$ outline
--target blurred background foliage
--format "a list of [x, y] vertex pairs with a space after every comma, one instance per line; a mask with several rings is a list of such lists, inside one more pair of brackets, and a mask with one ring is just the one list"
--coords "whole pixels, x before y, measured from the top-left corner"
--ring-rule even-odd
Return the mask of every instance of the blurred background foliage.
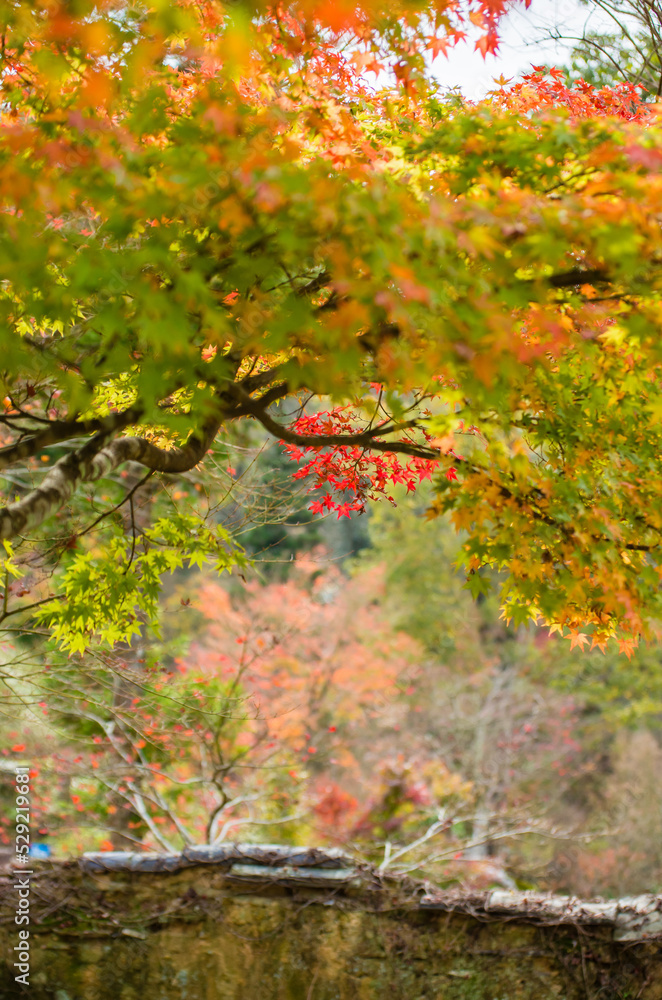
[[[217, 524], [237, 530], [250, 562], [219, 578], [192, 568], [176, 570], [162, 600], [159, 631], [143, 631], [130, 643], [97, 645], [84, 654], [65, 655], [36, 630], [5, 635], [1, 669], [3, 772], [0, 840], [9, 844], [10, 762], [28, 760], [34, 773], [34, 839], [58, 858], [94, 849], [181, 850], [184, 844], [241, 840], [341, 846], [386, 870], [430, 877], [444, 885], [532, 887], [585, 894], [625, 894], [662, 889], [662, 793], [657, 776], [662, 764], [662, 651], [644, 647], [631, 658], [582, 652], [534, 627], [506, 628], [494, 597], [473, 601], [454, 565], [462, 540], [443, 519], [425, 520], [425, 490], [350, 518], [314, 517], [279, 448], [246, 438], [227, 442], [217, 464], [218, 482], [205, 485], [205, 503], [217, 502]], [[135, 518], [151, 524], [161, 510], [148, 489], [137, 497]], [[177, 487], [201, 503], [193, 474]]]

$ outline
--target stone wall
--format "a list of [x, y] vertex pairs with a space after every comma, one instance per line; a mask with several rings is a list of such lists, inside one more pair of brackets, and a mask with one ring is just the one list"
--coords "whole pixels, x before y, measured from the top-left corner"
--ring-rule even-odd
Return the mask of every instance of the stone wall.
[[491, 900], [496, 894], [467, 895], [436, 893], [406, 880], [386, 880], [365, 869], [299, 867], [290, 865], [202, 863], [169, 871], [98, 870], [93, 864], [42, 864], [31, 885], [31, 971], [28, 989], [15, 984], [12, 950], [17, 941], [11, 874], [0, 876], [0, 998], [28, 997], [32, 1000], [525, 1000], [662, 1000], [662, 944], [658, 936], [640, 930], [637, 940], [619, 940], [615, 920], [594, 915], [583, 903], [578, 911], [553, 899], [546, 913], [543, 898], [518, 894], [520, 902]]

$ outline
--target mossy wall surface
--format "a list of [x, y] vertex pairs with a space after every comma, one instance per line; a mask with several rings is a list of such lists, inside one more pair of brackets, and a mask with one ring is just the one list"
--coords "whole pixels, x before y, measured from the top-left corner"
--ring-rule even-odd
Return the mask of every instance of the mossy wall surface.
[[29, 997], [33, 1000], [548, 1000], [662, 1000], [662, 947], [653, 943], [613, 943], [610, 927], [535, 927], [524, 922], [484, 919], [419, 909], [415, 902], [389, 890], [344, 892], [230, 885], [221, 874], [200, 870], [180, 874], [90, 876], [72, 871], [59, 874], [55, 882], [34, 882], [30, 987], [15, 984], [12, 951], [18, 935], [10, 919], [11, 895], [6, 891], [0, 905], [0, 998]]

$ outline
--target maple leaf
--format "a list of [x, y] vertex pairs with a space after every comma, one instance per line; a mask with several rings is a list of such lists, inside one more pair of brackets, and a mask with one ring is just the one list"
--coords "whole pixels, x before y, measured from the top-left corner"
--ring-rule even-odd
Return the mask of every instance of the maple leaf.
[[571, 650], [578, 646], [583, 649], [589, 641], [589, 636], [583, 633], [572, 630], [566, 638], [570, 639], [570, 646]]
[[379, 61], [374, 53], [370, 52], [359, 52], [352, 55], [351, 60], [357, 67], [358, 69], [373, 73], [377, 75], [385, 70], [385, 65]]
[[496, 54], [499, 44], [499, 40], [496, 32], [489, 30], [486, 34], [479, 37], [475, 44], [475, 50], [480, 51], [485, 60], [488, 54]]
[[427, 48], [432, 54], [433, 59], [436, 59], [440, 53], [445, 56], [447, 56], [449, 45], [450, 47], [450, 39], [446, 36], [433, 35], [426, 38]]
[[619, 652], [625, 654], [629, 661], [632, 657], [635, 649], [638, 644], [637, 639], [629, 637], [625, 637], [618, 640]]
[[339, 519], [344, 516], [344, 517], [351, 518], [351, 513], [354, 508], [348, 502], [339, 505], [335, 508], [337, 512], [337, 518]]

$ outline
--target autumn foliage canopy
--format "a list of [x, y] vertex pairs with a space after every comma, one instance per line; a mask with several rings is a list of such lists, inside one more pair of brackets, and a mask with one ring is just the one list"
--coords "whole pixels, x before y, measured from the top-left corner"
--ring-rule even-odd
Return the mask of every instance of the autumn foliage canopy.
[[[461, 559], [474, 595], [498, 580], [507, 619], [544, 623], [581, 646], [617, 639], [625, 653], [662, 618], [662, 355], [659, 332], [662, 315], [662, 138], [656, 110], [634, 88], [567, 87], [562, 74], [537, 72], [473, 105], [440, 95], [430, 66], [471, 29], [484, 55], [496, 49], [502, 1], [378, 3], [306, 0], [276, 6], [213, 2], [47, 2], [1, 4], [0, 259], [2, 468], [6, 477], [0, 529], [6, 552], [3, 614], [37, 615], [67, 649], [83, 650], [92, 635], [110, 642], [130, 638], [154, 607], [162, 575], [192, 561], [230, 568], [245, 556], [214, 515], [218, 498], [204, 478], [208, 464], [223, 462], [224, 435], [239, 420], [258, 424], [289, 451], [293, 475], [310, 483], [312, 511], [348, 517], [376, 499], [390, 500], [394, 482], [412, 489], [431, 478], [436, 490], [430, 516], [448, 513], [464, 539]], [[122, 469], [162, 483], [163, 509], [137, 539], [115, 514], [124, 501]], [[192, 474], [196, 490], [172, 487], [183, 473]]]

